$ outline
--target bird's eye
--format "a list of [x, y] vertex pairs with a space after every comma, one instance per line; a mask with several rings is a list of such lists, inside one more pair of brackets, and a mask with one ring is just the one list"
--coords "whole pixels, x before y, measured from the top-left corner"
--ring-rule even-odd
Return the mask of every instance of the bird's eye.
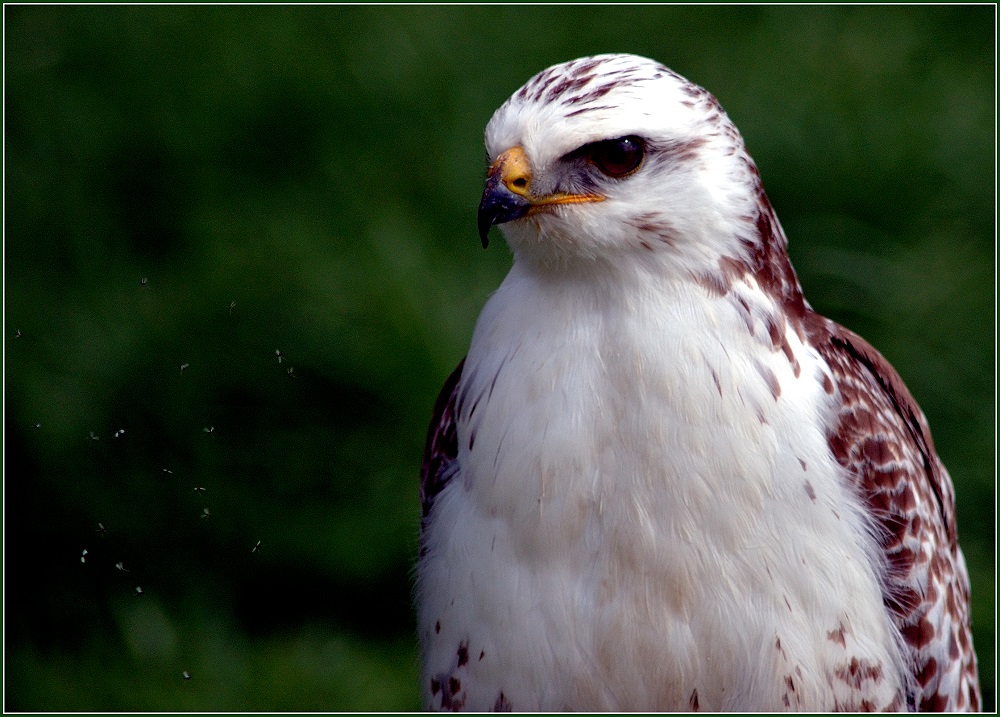
[[644, 148], [641, 138], [633, 136], [627, 136], [615, 139], [601, 141], [590, 145], [589, 158], [604, 174], [614, 178], [621, 178], [635, 171], [642, 162], [644, 155]]

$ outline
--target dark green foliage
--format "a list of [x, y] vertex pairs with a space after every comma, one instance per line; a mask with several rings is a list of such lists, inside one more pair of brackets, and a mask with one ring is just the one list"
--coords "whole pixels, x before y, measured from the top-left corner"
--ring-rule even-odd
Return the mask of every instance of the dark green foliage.
[[501, 241], [483, 254], [474, 223], [483, 177], [482, 129], [496, 107], [532, 74], [557, 61], [609, 50], [652, 55], [715, 93], [743, 132], [787, 233], [805, 291], [815, 307], [863, 334], [895, 364], [928, 415], [940, 453], [956, 481], [962, 541], [972, 572], [975, 630], [987, 707], [993, 708], [994, 590], [994, 7], [280, 7], [6, 6], [5, 485], [6, 708], [16, 710], [405, 710], [419, 707], [416, 642], [409, 600], [419, 514], [417, 474], [427, 421], [439, 386], [464, 353], [479, 309], [510, 264]]

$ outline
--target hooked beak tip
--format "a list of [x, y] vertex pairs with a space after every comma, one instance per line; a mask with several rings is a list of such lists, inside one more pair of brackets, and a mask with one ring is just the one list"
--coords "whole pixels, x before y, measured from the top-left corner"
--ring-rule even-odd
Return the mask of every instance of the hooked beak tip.
[[508, 222], [525, 216], [531, 207], [530, 203], [524, 198], [512, 192], [493, 175], [487, 181], [478, 212], [478, 229], [484, 250], [488, 245], [488, 231], [494, 225]]

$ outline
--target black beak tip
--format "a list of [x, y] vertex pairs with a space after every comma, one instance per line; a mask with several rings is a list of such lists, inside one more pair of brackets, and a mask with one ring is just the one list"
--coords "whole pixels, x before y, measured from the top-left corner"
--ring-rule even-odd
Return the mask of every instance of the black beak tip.
[[480, 212], [478, 218], [478, 229], [483, 249], [487, 249], [489, 244], [489, 239], [488, 234], [492, 224], [489, 217], [485, 216], [483, 212]]
[[482, 244], [484, 249], [488, 247], [488, 232], [493, 225], [508, 222], [526, 215], [531, 205], [523, 198], [511, 192], [500, 183], [490, 179], [487, 183], [478, 212], [478, 229]]

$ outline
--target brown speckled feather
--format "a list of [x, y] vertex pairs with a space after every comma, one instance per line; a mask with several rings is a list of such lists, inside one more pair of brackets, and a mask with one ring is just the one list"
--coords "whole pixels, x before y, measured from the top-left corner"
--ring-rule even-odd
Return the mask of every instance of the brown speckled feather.
[[421, 470], [420, 492], [422, 511], [422, 521], [428, 517], [435, 497], [443, 488], [449, 479], [448, 468], [457, 455], [457, 442], [455, 413], [456, 399], [456, 390], [464, 365], [464, 358], [447, 379], [436, 401], [426, 441]]
[[884, 601], [903, 639], [904, 649], [909, 655], [914, 680], [908, 706], [919, 711], [979, 710], [980, 700], [976, 661], [972, 646], [969, 619], [969, 580], [957, 540], [953, 489], [949, 475], [936, 454], [925, 417], [893, 367], [861, 337], [815, 314], [806, 324], [810, 341], [830, 365], [841, 407], [828, 436], [831, 452], [852, 478], [854, 488], [869, 510], [886, 560]]

